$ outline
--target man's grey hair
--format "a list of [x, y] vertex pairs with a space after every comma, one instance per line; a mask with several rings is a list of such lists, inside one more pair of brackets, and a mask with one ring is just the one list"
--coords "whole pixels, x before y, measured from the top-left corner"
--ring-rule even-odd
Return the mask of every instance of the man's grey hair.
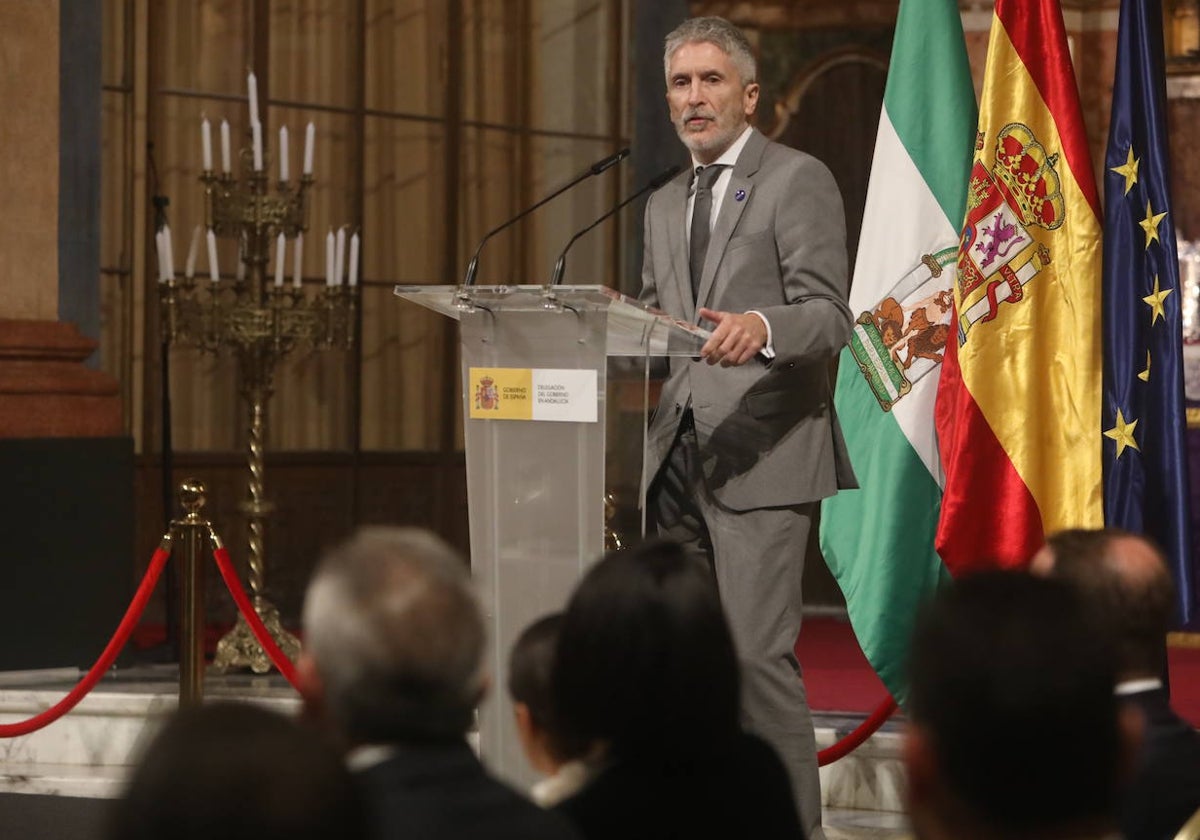
[[756, 62], [750, 42], [739, 28], [720, 17], [699, 17], [686, 20], [666, 36], [664, 47], [664, 72], [669, 84], [670, 76], [670, 62], [676, 51], [682, 46], [689, 43], [706, 42], [715, 45], [729, 56], [738, 72], [743, 86], [756, 82]]
[[460, 736], [469, 728], [484, 685], [482, 659], [485, 640], [484, 621], [463, 560], [436, 535], [419, 528], [366, 527], [327, 554], [319, 566], [307, 591], [303, 614], [305, 642], [324, 686], [324, 699], [335, 724], [354, 743], [388, 743], [437, 740]]

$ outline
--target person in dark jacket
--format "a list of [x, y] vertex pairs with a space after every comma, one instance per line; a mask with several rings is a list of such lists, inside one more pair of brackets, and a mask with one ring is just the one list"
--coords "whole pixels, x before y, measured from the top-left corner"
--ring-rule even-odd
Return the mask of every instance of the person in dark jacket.
[[333, 550], [317, 569], [305, 600], [306, 649], [296, 668], [310, 718], [328, 723], [349, 749], [348, 760], [365, 795], [369, 826], [374, 838], [482, 840], [570, 840], [578, 836], [561, 815], [542, 810], [493, 777], [485, 769], [465, 739], [489, 680], [483, 665], [484, 620], [469, 582], [466, 564], [445, 543], [428, 531], [410, 528], [368, 528]]
[[105, 837], [109, 840], [360, 840], [366, 837], [361, 796], [338, 751], [318, 734], [277, 713], [252, 704], [225, 701], [184, 708], [171, 716], [146, 748], [123, 793], [112, 808]]
[[907, 778], [907, 811], [918, 840], [1116, 840], [1118, 795], [1137, 744], [1136, 718], [1123, 710], [1111, 690], [1116, 672], [1111, 644], [1092, 627], [1081, 599], [1067, 584], [1018, 572], [990, 571], [962, 577], [942, 589], [919, 614], [911, 647], [903, 754]]
[[774, 750], [761, 739], [742, 732], [739, 667], [732, 639], [709, 571], [676, 543], [653, 542], [632, 550], [610, 553], [585, 575], [564, 612], [552, 674], [557, 724], [576, 745], [587, 745], [587, 759], [594, 768], [589, 784], [558, 806], [587, 838], [752, 837], [762, 840], [803, 837], [787, 772]]
[[1075, 529], [1052, 535], [1031, 566], [1035, 573], [1060, 578], [1077, 588], [1093, 611], [1097, 626], [1111, 635], [1116, 650], [1118, 674], [1115, 692], [1124, 703], [1140, 713], [1144, 722], [1143, 741], [1121, 807], [1121, 828], [1126, 840], [1162, 840], [1171, 838], [1200, 806], [1200, 733], [1171, 709], [1169, 693], [1162, 679], [1166, 672], [1166, 636], [1172, 621], [1175, 600], [1173, 582], [1159, 549], [1144, 537], [1115, 529], [1091, 530]]

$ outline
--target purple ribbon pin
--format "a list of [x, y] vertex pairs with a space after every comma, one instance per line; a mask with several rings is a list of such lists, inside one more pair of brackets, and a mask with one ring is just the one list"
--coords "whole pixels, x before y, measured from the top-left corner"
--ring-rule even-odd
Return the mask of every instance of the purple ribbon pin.
[[744, 189], [737, 189], [734, 196], [736, 201], [740, 202], [744, 200], [746, 196], [746, 193]]

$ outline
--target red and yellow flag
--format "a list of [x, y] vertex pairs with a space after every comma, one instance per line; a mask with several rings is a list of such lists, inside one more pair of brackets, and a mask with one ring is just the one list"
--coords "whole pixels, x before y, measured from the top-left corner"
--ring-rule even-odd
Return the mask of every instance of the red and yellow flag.
[[1099, 527], [1103, 523], [1100, 444], [1101, 370], [1100, 321], [1101, 214], [1059, 0], [997, 0], [990, 36], [974, 162], [970, 178], [954, 294], [956, 335], [948, 342], [935, 412], [946, 482], [937, 537], [937, 550], [953, 576], [983, 568], [1024, 566], [1049, 533], [1067, 527]]

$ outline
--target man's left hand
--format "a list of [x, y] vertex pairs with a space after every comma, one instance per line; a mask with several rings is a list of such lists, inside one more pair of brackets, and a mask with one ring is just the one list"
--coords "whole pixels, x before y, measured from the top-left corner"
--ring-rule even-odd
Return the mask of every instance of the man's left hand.
[[743, 365], [759, 353], [765, 345], [768, 337], [766, 326], [762, 318], [752, 313], [734, 313], [712, 310], [702, 307], [699, 311], [699, 316], [717, 324], [712, 335], [701, 349], [700, 354], [710, 365], [719, 363], [725, 367]]

